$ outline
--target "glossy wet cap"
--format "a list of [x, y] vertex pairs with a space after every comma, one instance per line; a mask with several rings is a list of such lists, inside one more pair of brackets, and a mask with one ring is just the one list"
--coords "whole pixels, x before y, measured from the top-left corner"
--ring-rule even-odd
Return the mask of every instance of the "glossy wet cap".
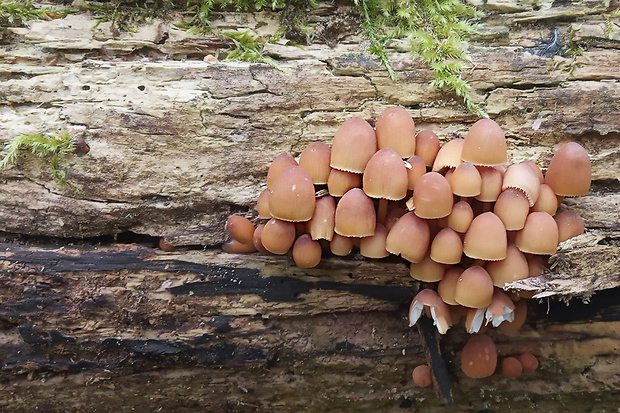
[[321, 259], [322, 250], [319, 242], [311, 239], [310, 235], [306, 234], [303, 234], [294, 242], [292, 254], [296, 265], [301, 268], [311, 268], [316, 266], [320, 263]]
[[362, 173], [368, 161], [374, 154], [377, 150], [377, 144], [375, 132], [371, 125], [363, 119], [358, 117], [352, 117], [343, 123], [336, 132], [332, 144], [330, 167], [350, 172]]
[[280, 173], [287, 168], [293, 166], [298, 166], [298, 164], [290, 153], [281, 153], [273, 160], [268, 170], [267, 177], [267, 187], [271, 189], [272, 185], [275, 180]]
[[464, 270], [460, 276], [456, 286], [454, 299], [458, 304], [471, 308], [481, 308], [489, 306], [491, 303], [494, 291], [493, 282], [489, 274], [483, 267], [477, 266], [473, 266]]
[[576, 212], [569, 210], [558, 213], [554, 217], [558, 227], [558, 236], [559, 242], [562, 242], [579, 235], [585, 232], [585, 225], [584, 221]]
[[306, 170], [315, 185], [322, 184], [327, 184], [329, 175], [331, 170], [330, 164], [331, 158], [331, 148], [325, 143], [321, 141], [317, 141], [309, 144], [301, 153], [299, 161], [299, 166]]
[[367, 164], [363, 174], [363, 190], [370, 198], [383, 198], [389, 200], [400, 200], [406, 197], [409, 181], [406, 166], [399, 154], [390, 148], [386, 147], [376, 152], [370, 159]]
[[411, 262], [417, 263], [421, 261], [427, 253], [430, 243], [430, 229], [428, 223], [424, 220], [418, 217], [413, 212], [409, 212], [400, 217], [389, 232], [386, 241], [386, 248], [390, 253], [401, 256]]
[[429, 172], [422, 176], [416, 183], [413, 194], [413, 198], [414, 212], [418, 217], [427, 219], [442, 218], [448, 216], [452, 212], [453, 200], [452, 190], [446, 178], [437, 172]]
[[501, 164], [507, 162], [507, 147], [504, 133], [499, 125], [494, 120], [488, 119], [479, 119], [469, 130], [465, 138], [462, 150], [462, 160], [465, 162], [470, 162], [476, 165], [492, 166]]
[[315, 204], [315, 190], [312, 180], [306, 171], [302, 168], [298, 166], [291, 166], [280, 173], [274, 181], [271, 190], [271, 194], [269, 198], [269, 209], [272, 217], [287, 221], [298, 222], [302, 222], [310, 220], [314, 212]]
[[461, 356], [461, 368], [465, 375], [471, 378], [482, 378], [490, 376], [494, 373], [497, 365], [497, 351], [492, 339], [488, 335], [480, 334], [471, 337], [464, 347]]
[[442, 171], [447, 169], [456, 167], [462, 163], [461, 155], [464, 142], [464, 139], [460, 138], [455, 138], [445, 143], [439, 150], [433, 164], [432, 171]]
[[574, 142], [569, 142], [558, 149], [552, 158], [545, 176], [545, 183], [550, 186], [557, 195], [564, 196], [579, 196], [587, 194], [590, 188], [592, 171], [589, 157], [585, 149], [580, 145]]
[[435, 133], [431, 130], [427, 129], [422, 131], [417, 134], [416, 139], [416, 145], [415, 154], [423, 160], [424, 164], [428, 167], [432, 167], [438, 152], [440, 149], [440, 144], [439, 139]]
[[489, 211], [481, 214], [474, 218], [465, 236], [463, 244], [463, 252], [470, 258], [492, 261], [506, 259], [507, 235], [504, 225], [498, 216]]
[[415, 154], [416, 141], [415, 134], [415, 125], [411, 116], [406, 109], [400, 106], [387, 108], [380, 117], [376, 120], [375, 124], [377, 143], [377, 149], [390, 148], [396, 152], [402, 158], [407, 158]]
[[335, 218], [335, 232], [340, 235], [350, 237], [365, 237], [374, 235], [376, 223], [376, 214], [372, 200], [359, 188], [353, 188], [343, 195], [336, 207]]
[[559, 242], [559, 235], [557, 223], [552, 216], [545, 212], [533, 212], [528, 215], [523, 229], [518, 231], [515, 243], [519, 250], [525, 253], [546, 255], [555, 253]]

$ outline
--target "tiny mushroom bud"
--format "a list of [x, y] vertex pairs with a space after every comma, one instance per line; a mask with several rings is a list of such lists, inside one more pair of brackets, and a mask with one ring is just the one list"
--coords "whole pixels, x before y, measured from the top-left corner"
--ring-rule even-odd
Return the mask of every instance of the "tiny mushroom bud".
[[305, 170], [311, 178], [314, 184], [327, 184], [329, 175], [331, 170], [330, 165], [331, 153], [331, 149], [325, 142], [317, 141], [309, 144], [301, 153], [299, 161], [299, 166]]
[[354, 188], [345, 193], [337, 204], [335, 214], [335, 232], [340, 235], [351, 237], [365, 237], [374, 235], [376, 223], [376, 214], [372, 200], [359, 188]]
[[273, 218], [265, 224], [262, 234], [261, 240], [265, 249], [274, 254], [286, 254], [291, 247], [292, 247], [295, 240], [295, 227], [294, 223], [280, 220]]
[[280, 173], [273, 183], [269, 200], [269, 207], [272, 217], [287, 221], [298, 222], [302, 222], [310, 220], [313, 215], [315, 207], [315, 191], [314, 186], [310, 177], [304, 169], [298, 166], [291, 166]]
[[83, 137], [76, 137], [73, 141], [75, 155], [76, 153], [78, 156], [82, 156], [86, 154], [90, 151], [90, 148]]
[[552, 158], [545, 176], [545, 183], [550, 186], [557, 195], [566, 196], [579, 196], [587, 194], [590, 188], [591, 182], [591, 164], [588, 154], [582, 146], [574, 142], [570, 142], [559, 148]]
[[295, 242], [293, 246], [293, 258], [297, 266], [303, 268], [312, 268], [319, 264], [321, 258], [322, 250], [318, 241], [312, 240], [308, 234], [302, 234]]
[[415, 154], [423, 160], [424, 164], [428, 167], [432, 167], [438, 152], [440, 149], [440, 143], [438, 138], [436, 134], [431, 130], [427, 129], [422, 131], [417, 134], [416, 139], [416, 143]]
[[400, 106], [387, 108], [380, 117], [376, 120], [375, 124], [377, 144], [378, 149], [386, 148], [390, 148], [396, 152], [401, 158], [407, 158], [415, 154], [416, 141], [415, 132], [415, 125], [413, 119], [406, 109]]
[[226, 227], [232, 238], [237, 241], [243, 244], [247, 244], [252, 242], [254, 231], [255, 230], [252, 222], [248, 219], [239, 215], [232, 215], [227, 219]]
[[334, 235], [330, 243], [330, 249], [333, 254], [339, 256], [346, 256], [350, 254], [353, 249], [354, 245], [354, 239], [349, 237], [342, 236], [338, 234], [334, 234]]
[[497, 350], [492, 340], [489, 336], [482, 334], [471, 336], [464, 347], [461, 356], [461, 368], [465, 375], [472, 378], [482, 378], [490, 376], [494, 373], [497, 363]]
[[462, 160], [465, 162], [470, 162], [476, 165], [492, 166], [501, 164], [507, 162], [507, 147], [504, 133], [499, 125], [494, 121], [490, 119], [480, 119], [472, 126], [465, 137], [462, 152]]
[[521, 375], [523, 368], [521, 362], [517, 358], [513, 357], [508, 357], [503, 360], [502, 365], [502, 373], [506, 376], [514, 379]]
[[477, 168], [471, 162], [465, 162], [456, 167], [456, 168], [448, 180], [452, 189], [452, 192], [456, 195], [464, 197], [472, 197], [477, 196], [481, 193], [482, 182], [480, 174]]
[[159, 240], [159, 248], [163, 251], [168, 252], [172, 252], [175, 250], [175, 246], [167, 242], [166, 242], [164, 237], [161, 237]]
[[269, 209], [269, 199], [271, 195], [271, 192], [269, 188], [265, 188], [260, 194], [257, 201], [257, 208], [260, 218], [265, 218], [270, 219], [271, 215]]
[[360, 238], [360, 254], [365, 257], [372, 258], [384, 258], [390, 255], [385, 247], [388, 230], [381, 224], [377, 223], [375, 229], [374, 235], [367, 237]]
[[362, 173], [368, 161], [374, 154], [377, 150], [377, 142], [375, 132], [372, 126], [362, 118], [356, 117], [352, 117], [343, 123], [338, 129], [335, 134], [332, 144], [330, 167], [349, 172]]
[[579, 235], [585, 231], [585, 225], [584, 221], [576, 212], [569, 210], [558, 213], [554, 217], [558, 227], [559, 242], [562, 242]]
[[262, 234], [265, 227], [265, 224], [261, 224], [256, 227], [256, 228], [254, 232], [253, 239], [253, 243], [255, 248], [260, 252], [264, 253], [268, 253], [269, 251], [263, 246], [262, 241]]
[[523, 369], [524, 372], [531, 372], [535, 371], [538, 367], [539, 363], [537, 359], [532, 353], [527, 352], [522, 354], [519, 357], [519, 361], [521, 362]]
[[429, 387], [432, 383], [432, 375], [430, 367], [427, 365], [419, 365], [413, 370], [412, 377], [415, 384], [420, 387]]
[[435, 291], [428, 289], [424, 289], [415, 296], [410, 306], [409, 313], [409, 325], [412, 326], [417, 322], [426, 306], [430, 309], [431, 316], [440, 334], [445, 334], [452, 324], [451, 321], [450, 311], [448, 305], [444, 303]]
[[291, 166], [297, 166], [297, 163], [291, 154], [287, 153], [281, 153], [273, 160], [269, 168], [267, 175], [267, 187], [271, 189], [273, 183], [277, 177], [282, 171]]
[[228, 253], [237, 254], [250, 253], [256, 251], [256, 249], [252, 241], [248, 243], [241, 243], [234, 239], [222, 245], [222, 250]]

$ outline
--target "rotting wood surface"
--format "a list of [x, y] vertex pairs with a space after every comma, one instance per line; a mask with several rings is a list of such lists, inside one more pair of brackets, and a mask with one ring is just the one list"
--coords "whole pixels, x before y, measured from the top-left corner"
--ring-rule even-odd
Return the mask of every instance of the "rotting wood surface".
[[[283, 150], [297, 155], [312, 140], [330, 141], [338, 125], [354, 114], [373, 121], [388, 106], [400, 104], [408, 107], [419, 129], [431, 127], [445, 140], [465, 131], [475, 120], [452, 95], [428, 88], [430, 73], [422, 63], [411, 60], [406, 43], [395, 41], [389, 55], [398, 79], [394, 84], [349, 25], [332, 41], [301, 47], [267, 45], [282, 70], [259, 64], [201, 61], [226, 45], [214, 38], [188, 39], [170, 23], [156, 20], [134, 33], [115, 35], [106, 22], [95, 27], [93, 16], [86, 12], [58, 20], [32, 22], [29, 28], [9, 28], [0, 45], [0, 71], [3, 81], [0, 133], [1, 142], [22, 133], [66, 130], [86, 138], [92, 151], [82, 158], [70, 157], [64, 163], [68, 180], [82, 190], [77, 195], [54, 185], [45, 162], [26, 155], [0, 175], [0, 229], [4, 232], [0, 255], [0, 411], [30, 411], [156, 411], [448, 411], [435, 390], [414, 388], [410, 376], [413, 367], [426, 361], [418, 331], [407, 327], [406, 310], [416, 288], [404, 263], [330, 258], [313, 270], [300, 270], [287, 257], [233, 256], [216, 251], [225, 236], [223, 224], [229, 213], [250, 211], [263, 187], [269, 161]], [[497, 374], [487, 380], [469, 380], [459, 371], [459, 351], [467, 338], [461, 329], [452, 329], [440, 343], [453, 380], [454, 411], [615, 411], [620, 393], [618, 291], [619, 283], [620, 91], [617, 68], [620, 31], [606, 38], [603, 22], [610, 2], [541, 4], [535, 13], [528, 2], [497, 2], [480, 4], [489, 14], [471, 47], [472, 68], [465, 76], [472, 84], [477, 102], [506, 130], [511, 160], [533, 159], [544, 167], [559, 144], [573, 139], [585, 146], [592, 158], [594, 181], [589, 195], [564, 201], [562, 207], [576, 210], [586, 220], [587, 233], [562, 245], [551, 273], [537, 284], [544, 296], [591, 298], [589, 306], [574, 299], [569, 307], [554, 301], [530, 302], [530, 318], [519, 334], [492, 332], [502, 357], [530, 349], [541, 359], [541, 370], [512, 381]], [[220, 15], [213, 24], [272, 33], [279, 26], [277, 13], [230, 13]], [[556, 28], [564, 43], [571, 29], [586, 52], [578, 59], [539, 56]], [[106, 243], [111, 236], [126, 237], [131, 232], [134, 239], [163, 236], [181, 249], [166, 255], [146, 245]], [[322, 27], [353, 12], [350, 8], [323, 3], [308, 19]]]

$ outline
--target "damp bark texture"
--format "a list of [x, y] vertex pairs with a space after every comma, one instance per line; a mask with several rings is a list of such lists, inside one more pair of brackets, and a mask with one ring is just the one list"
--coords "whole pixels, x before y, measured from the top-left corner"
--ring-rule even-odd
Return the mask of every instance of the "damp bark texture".
[[[546, 275], [529, 284], [545, 299], [529, 301], [527, 322], [519, 333], [490, 332], [502, 357], [530, 351], [540, 359], [540, 369], [512, 381], [498, 373], [487, 379], [471, 380], [460, 372], [460, 351], [467, 338], [462, 328], [454, 328], [438, 342], [451, 383], [453, 404], [447, 408], [438, 383], [426, 390], [414, 387], [411, 370], [428, 359], [423, 338], [406, 322], [407, 308], [418, 287], [403, 262], [330, 257], [310, 271], [295, 267], [290, 256], [228, 255], [218, 250], [227, 237], [223, 223], [232, 212], [256, 218], [255, 206], [271, 160], [282, 151], [297, 155], [314, 139], [330, 143], [337, 126], [353, 115], [373, 121], [389, 106], [402, 105], [412, 114], [418, 130], [432, 128], [444, 142], [465, 131], [477, 120], [454, 95], [428, 87], [433, 74], [423, 63], [413, 60], [404, 41], [392, 41], [387, 53], [396, 75], [396, 82], [367, 50], [354, 7], [323, 2], [305, 16], [317, 33], [310, 45], [267, 44], [263, 52], [277, 61], [278, 69], [265, 64], [222, 61], [230, 43], [213, 36], [189, 37], [169, 20], [153, 19], [130, 33], [118, 33], [109, 22], [99, 24], [88, 10], [56, 20], [30, 22], [28, 27], [5, 28], [0, 45], [0, 143], [22, 134], [66, 131], [87, 141], [91, 151], [83, 157], [67, 156], [60, 164], [73, 188], [60, 188], [51, 177], [48, 161], [25, 153], [0, 174], [0, 411], [129, 411], [229, 411], [233, 412], [362, 411], [607, 411], [620, 397], [620, 193], [620, 29], [609, 15], [616, 8], [609, 2], [475, 2], [488, 15], [470, 42], [471, 69], [462, 75], [471, 83], [474, 100], [506, 131], [510, 162], [530, 159], [544, 167], [560, 144], [575, 140], [585, 147], [592, 160], [593, 182], [589, 195], [564, 200], [560, 208], [576, 210], [585, 220], [586, 233], [561, 245]], [[273, 34], [280, 25], [280, 12], [230, 12], [214, 14], [213, 27], [251, 29], [262, 35]], [[177, 249], [169, 254], [154, 247], [160, 236]], [[583, 54], [570, 57], [565, 51], [578, 46]]]

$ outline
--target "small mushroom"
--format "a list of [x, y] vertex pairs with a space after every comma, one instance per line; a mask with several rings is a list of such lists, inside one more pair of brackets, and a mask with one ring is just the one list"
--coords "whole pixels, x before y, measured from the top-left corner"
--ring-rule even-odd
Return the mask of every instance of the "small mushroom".
[[419, 157], [414, 155], [408, 159], [405, 165], [407, 169], [408, 183], [408, 189], [413, 190], [417, 181], [427, 172], [426, 167], [423, 160]]
[[454, 230], [459, 233], [466, 233], [474, 217], [473, 209], [469, 203], [461, 200], [453, 205], [452, 210], [450, 214], [447, 218], [447, 225]]
[[501, 173], [496, 168], [488, 167], [478, 167], [481, 179], [481, 193], [474, 198], [483, 202], [495, 202], [502, 190], [502, 182], [503, 178]]
[[360, 254], [365, 257], [377, 259], [389, 256], [389, 252], [385, 248], [388, 231], [381, 223], [377, 223], [375, 227], [375, 231], [374, 235], [367, 237], [360, 238]]
[[455, 168], [454, 172], [450, 176], [448, 180], [454, 194], [463, 197], [474, 197], [480, 195], [482, 184], [482, 180], [478, 170], [471, 162], [464, 162]]
[[539, 196], [536, 202], [531, 209], [532, 212], [546, 212], [553, 217], [556, 213], [558, 206], [558, 202], [557, 197], [553, 191], [549, 186], [545, 184], [541, 184]]
[[240, 243], [244, 244], [248, 244], [252, 242], [253, 236], [255, 229], [253, 223], [248, 219], [239, 215], [232, 215], [227, 219], [226, 227], [232, 238]]
[[73, 141], [74, 149], [74, 153], [78, 156], [80, 157], [88, 153], [89, 153], [90, 149], [89, 145], [88, 145], [83, 137], [76, 137]]
[[269, 199], [271, 195], [271, 192], [269, 188], [265, 188], [260, 194], [257, 200], [257, 207], [258, 213], [260, 218], [270, 219], [271, 215], [269, 209]]
[[450, 185], [444, 176], [436, 172], [430, 172], [423, 175], [415, 184], [413, 195], [413, 200], [414, 212], [418, 217], [427, 219], [442, 218], [448, 216], [452, 212], [453, 202], [453, 195]]
[[339, 256], [346, 256], [350, 254], [353, 249], [354, 245], [354, 239], [349, 237], [342, 236], [338, 234], [334, 234], [334, 235], [330, 243], [330, 249], [333, 254]]
[[348, 172], [363, 173], [367, 163], [377, 150], [377, 142], [375, 132], [372, 126], [362, 118], [356, 117], [352, 117], [343, 123], [337, 130], [333, 139], [332, 145], [330, 167]]
[[465, 162], [470, 162], [476, 165], [490, 166], [502, 164], [507, 161], [507, 147], [504, 133], [499, 125], [494, 120], [488, 119], [480, 119], [470, 128], [464, 140], [462, 151], [462, 160]]
[[335, 216], [335, 232], [340, 235], [350, 237], [365, 237], [374, 235], [376, 223], [376, 214], [372, 200], [359, 188], [353, 188], [343, 195], [336, 207]]
[[520, 190], [512, 188], [509, 188], [502, 191], [497, 200], [494, 206], [493, 211], [500, 219], [503, 223], [506, 229], [510, 231], [518, 230], [522, 229], [530, 209], [529, 202], [524, 192]]
[[482, 308], [487, 307], [491, 304], [494, 290], [492, 281], [487, 271], [482, 266], [473, 266], [464, 270], [461, 274], [455, 289], [455, 293], [454, 298], [457, 303], [466, 307], [473, 308]]
[[502, 373], [506, 376], [514, 379], [521, 375], [522, 371], [523, 371], [523, 367], [521, 363], [517, 358], [513, 357], [506, 357], [502, 362]]
[[463, 243], [463, 251], [465, 255], [471, 258], [491, 261], [502, 260], [506, 258], [507, 240], [506, 230], [503, 223], [496, 215], [491, 212], [485, 212], [474, 218], [465, 235]]
[[320, 263], [322, 252], [319, 242], [314, 240], [307, 234], [302, 234], [295, 242], [293, 246], [293, 252], [292, 250], [293, 259], [296, 265], [301, 268], [311, 268], [316, 266]]
[[439, 282], [437, 286], [437, 291], [440, 296], [444, 302], [452, 306], [457, 306], [458, 304], [454, 298], [457, 284], [461, 274], [464, 270], [459, 267], [452, 266], [446, 270], [442, 278]]
[[281, 153], [273, 160], [268, 170], [267, 177], [267, 187], [271, 190], [273, 183], [279, 174], [286, 169], [291, 166], [298, 166], [298, 164], [290, 153]]
[[409, 181], [405, 165], [398, 153], [388, 147], [384, 147], [375, 153], [368, 162], [364, 171], [362, 180], [364, 192], [370, 197], [379, 199], [379, 206], [377, 216], [377, 222], [384, 222], [387, 211], [387, 204], [388, 200], [396, 201], [406, 197]]
[[415, 154], [416, 141], [414, 121], [406, 109], [400, 106], [395, 106], [385, 110], [382, 115], [377, 118], [375, 125], [377, 144], [377, 149], [389, 148], [393, 150], [402, 158], [407, 158]]
[[558, 227], [558, 236], [559, 242], [562, 242], [579, 235], [585, 231], [585, 225], [584, 221], [576, 212], [569, 210], [558, 213], [554, 217]]
[[540, 181], [531, 167], [522, 163], [518, 163], [510, 166], [506, 172], [503, 179], [502, 190], [506, 190], [508, 188], [514, 188], [523, 191], [527, 197], [530, 207], [535, 205], [540, 193]]
[[479, 334], [471, 337], [464, 347], [461, 356], [461, 368], [465, 375], [472, 378], [482, 378], [490, 376], [494, 373], [497, 365], [497, 351], [495, 345], [490, 337], [483, 334]]
[[411, 328], [418, 320], [425, 308], [428, 308], [432, 319], [440, 334], [445, 334], [451, 325], [451, 319], [448, 305], [444, 303], [435, 291], [428, 289], [423, 289], [414, 298], [410, 306], [409, 313], [409, 324]]
[[440, 150], [440, 144], [439, 139], [435, 133], [431, 130], [427, 129], [422, 131], [417, 134], [416, 139], [415, 155], [421, 158], [427, 167], [432, 167], [439, 150]]
[[525, 353], [524, 353], [519, 356], [519, 360], [522, 365], [523, 371], [526, 372], [532, 372], [536, 370], [538, 368], [539, 364], [538, 359], [531, 353], [527, 352]]
[[313, 215], [315, 207], [315, 191], [314, 186], [310, 177], [304, 169], [298, 166], [291, 166], [280, 173], [273, 183], [269, 200], [269, 209], [272, 217], [287, 221], [296, 222], [304, 222], [310, 220]]
[[313, 183], [316, 185], [327, 184], [329, 175], [331, 170], [330, 166], [331, 154], [331, 148], [325, 142], [317, 141], [309, 144], [301, 153], [299, 161], [299, 166], [305, 170], [311, 178]]
[[487, 324], [491, 323], [493, 327], [498, 327], [503, 321], [514, 322], [514, 314], [515, 306], [513, 302], [507, 294], [503, 290], [496, 288], [493, 293], [493, 296], [491, 302], [487, 308], [485, 316]]
[[332, 168], [328, 178], [328, 190], [329, 194], [335, 197], [341, 197], [348, 191], [353, 188], [361, 187], [362, 181], [362, 175], [358, 173], [348, 172]]
[[386, 241], [386, 249], [391, 253], [398, 256], [399, 255], [411, 262], [417, 263], [421, 261], [427, 253], [430, 243], [430, 229], [428, 223], [424, 220], [418, 217], [412, 212], [408, 212], [398, 219], [389, 232]]
[[262, 241], [262, 234], [265, 227], [265, 224], [259, 224], [256, 228], [254, 232], [253, 239], [253, 244], [257, 251], [264, 253], [268, 253], [269, 251], [263, 246]]
[[334, 234], [335, 218], [336, 202], [332, 196], [328, 195], [316, 199], [315, 209], [312, 218], [307, 223], [307, 230], [313, 240], [325, 239], [331, 241]]
[[412, 373], [412, 377], [415, 384], [419, 387], [429, 387], [432, 383], [432, 373], [430, 367], [427, 365], [420, 365], [415, 367]]
[[529, 277], [529, 267], [525, 255], [512, 243], [507, 246], [506, 258], [503, 260], [489, 262], [486, 267], [487, 270], [492, 279], [495, 286], [502, 288], [507, 284], [519, 280], [525, 279]]
[[517, 232], [515, 243], [518, 248], [524, 253], [537, 254], [555, 254], [559, 241], [558, 225], [551, 215], [546, 212], [533, 212], [528, 215], [523, 229]]
[[580, 144], [573, 142], [569, 142], [558, 149], [551, 160], [545, 176], [545, 183], [550, 186], [557, 195], [564, 196], [577, 196], [586, 195], [589, 191], [591, 183], [591, 165], [589, 157], [585, 149]]
[[410, 276], [415, 279], [419, 281], [426, 282], [432, 282], [441, 281], [444, 275], [445, 271], [445, 266], [432, 260], [428, 254], [419, 262], [410, 264]]
[[463, 243], [458, 233], [450, 228], [444, 228], [435, 236], [431, 244], [430, 251], [430, 258], [437, 263], [448, 264], [458, 264], [461, 260], [463, 249]]
[[456, 138], [449, 141], [440, 148], [433, 164], [432, 171], [441, 172], [450, 168], [454, 168], [462, 163], [461, 155], [464, 142], [464, 139], [460, 138]]
[[273, 218], [266, 223], [262, 233], [261, 240], [265, 249], [274, 254], [282, 255], [287, 253], [292, 246], [295, 240], [295, 225], [291, 222], [284, 221], [274, 218]]

